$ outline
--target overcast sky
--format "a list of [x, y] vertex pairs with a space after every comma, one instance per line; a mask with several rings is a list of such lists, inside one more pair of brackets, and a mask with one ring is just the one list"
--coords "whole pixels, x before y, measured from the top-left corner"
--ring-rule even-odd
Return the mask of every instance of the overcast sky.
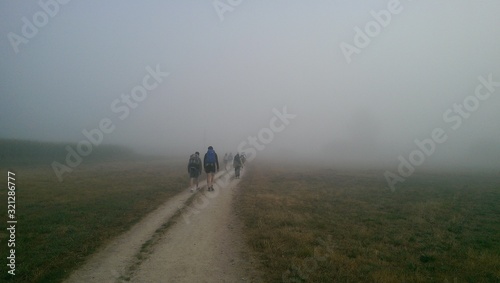
[[[277, 128], [283, 121], [273, 119], [276, 111], [297, 115], [273, 133], [273, 138], [262, 151], [333, 156], [338, 159], [377, 159], [383, 152], [387, 161], [397, 161], [398, 155], [406, 156], [416, 148], [414, 140], [430, 138], [435, 128], [443, 128], [448, 138], [428, 160], [454, 157], [453, 163], [464, 163], [480, 144], [489, 151], [500, 146], [500, 88], [489, 92], [486, 86], [480, 90], [484, 99], [480, 100], [475, 95], [480, 76], [500, 83], [500, 2], [492, 0], [459, 1], [347, 1], [236, 1], [89, 1], [73, 0], [66, 3], [43, 1], [0, 1], [0, 137], [48, 141], [78, 142], [86, 138], [81, 131], [97, 128], [103, 119], [110, 119], [114, 130], [103, 135], [104, 142], [128, 145], [142, 151], [171, 152], [205, 151], [206, 146], [213, 145], [218, 152], [233, 151], [251, 136], [268, 137], [271, 120]], [[134, 90], [145, 89], [145, 83], [151, 89], [134, 104], [126, 104], [122, 95], [129, 97]], [[471, 110], [460, 114], [452, 107], [465, 101]], [[484, 162], [492, 165], [497, 159]]]

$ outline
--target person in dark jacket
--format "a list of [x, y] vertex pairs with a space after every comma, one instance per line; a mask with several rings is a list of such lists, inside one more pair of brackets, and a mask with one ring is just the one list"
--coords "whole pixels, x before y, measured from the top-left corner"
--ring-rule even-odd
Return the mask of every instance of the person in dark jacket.
[[196, 182], [196, 190], [200, 189], [199, 188], [199, 181], [198, 179], [202, 171], [202, 164], [201, 160], [199, 156], [199, 152], [195, 152], [197, 153], [191, 155], [188, 164], [188, 171], [190, 178], [190, 191], [194, 193], [194, 190], [193, 183]]
[[205, 171], [207, 174], [207, 183], [208, 191], [214, 191], [213, 186], [215, 173], [219, 170], [219, 166], [218, 157], [212, 146], [209, 146], [207, 152], [204, 156], [204, 167]]
[[235, 170], [235, 178], [239, 179], [240, 177], [240, 170], [242, 166], [242, 161], [238, 152], [234, 157], [233, 162], [233, 166]]

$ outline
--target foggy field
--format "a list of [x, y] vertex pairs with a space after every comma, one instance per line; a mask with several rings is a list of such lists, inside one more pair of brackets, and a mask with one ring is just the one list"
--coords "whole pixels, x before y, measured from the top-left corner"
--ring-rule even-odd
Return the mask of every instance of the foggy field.
[[[331, 167], [295, 162], [291, 166], [284, 161], [264, 159], [249, 162], [239, 186], [234, 208], [244, 225], [242, 237], [258, 259], [265, 282], [455, 282], [494, 282], [500, 280], [500, 180], [496, 174], [428, 171], [415, 173], [391, 192], [382, 172], [375, 170]], [[18, 227], [16, 248], [17, 268], [16, 282], [57, 282], [65, 278], [87, 258], [115, 237], [128, 230], [131, 226], [168, 199], [180, 193], [188, 187], [185, 158], [147, 157], [131, 154], [122, 148], [106, 147], [101, 150], [106, 158], [89, 160], [65, 175], [64, 182], [59, 182], [50, 166], [51, 159], [41, 149], [53, 147], [53, 152], [60, 152], [63, 147], [53, 144], [19, 143], [36, 157], [31, 163], [28, 156], [16, 165], [0, 168], [4, 172], [12, 169], [16, 174], [16, 189]], [[2, 242], [8, 238], [7, 231], [0, 231]], [[6, 211], [0, 211], [0, 217], [7, 218]], [[0, 198], [6, 199], [7, 194], [2, 190]], [[2, 276], [6, 280], [14, 280], [9, 276]]]
[[500, 180], [496, 176], [480, 174], [418, 174], [407, 180], [395, 194], [385, 188], [385, 181], [381, 175], [368, 172], [341, 171], [322, 168], [298, 166], [281, 166], [277, 164], [255, 163], [248, 171], [240, 187], [240, 196], [236, 206], [245, 225], [244, 233], [248, 244], [259, 257], [268, 282], [498, 282], [500, 277]]
[[[12, 277], [7, 272], [5, 263], [1, 265], [1, 281], [24, 282], [59, 282], [64, 278], [87, 257], [112, 238], [124, 232], [145, 215], [155, 209], [158, 205], [187, 187], [184, 160], [149, 159], [127, 161], [99, 162], [80, 166], [77, 170], [68, 175], [63, 183], [58, 182], [50, 166], [15, 166], [16, 180], [17, 218], [16, 259], [16, 276]], [[8, 237], [7, 230], [1, 229], [0, 238], [3, 244]], [[6, 191], [0, 191], [0, 198], [6, 201]], [[7, 219], [6, 210], [2, 209], [0, 218]], [[8, 168], [0, 167], [3, 173]]]
[[[270, 282], [500, 282], [500, 14], [500, 0], [414, 1], [410, 0], [318, 1], [213, 0], [209, 1], [66, 0], [0, 1], [0, 171], [5, 179], [0, 188], [0, 279], [23, 282], [59, 282], [104, 243], [124, 231], [157, 206], [190, 197], [186, 167], [189, 156], [199, 151], [201, 159], [212, 146], [221, 164], [232, 165], [229, 156], [244, 155], [249, 167], [232, 186], [242, 186], [237, 208], [245, 226], [247, 244], [259, 255]], [[237, 195], [232, 193], [210, 203], [231, 207]], [[17, 266], [5, 266], [15, 252]], [[16, 250], [11, 249], [10, 236], [17, 240]]]

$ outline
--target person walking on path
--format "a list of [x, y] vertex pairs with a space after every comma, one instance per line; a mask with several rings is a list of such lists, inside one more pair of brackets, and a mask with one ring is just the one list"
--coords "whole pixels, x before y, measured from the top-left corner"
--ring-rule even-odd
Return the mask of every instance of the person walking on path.
[[238, 152], [234, 157], [233, 162], [233, 166], [235, 170], [235, 178], [239, 179], [240, 177], [240, 170], [242, 166], [242, 161]]
[[214, 191], [213, 186], [214, 179], [215, 173], [219, 170], [219, 166], [218, 157], [212, 146], [209, 146], [207, 152], [204, 156], [204, 167], [205, 171], [207, 174], [207, 183], [208, 191]]
[[196, 182], [196, 190], [200, 189], [199, 188], [199, 177], [202, 171], [202, 164], [201, 160], [199, 156], [199, 152], [195, 152], [197, 153], [191, 155], [188, 164], [188, 171], [190, 178], [190, 191], [193, 192], [194, 190], [193, 183]]

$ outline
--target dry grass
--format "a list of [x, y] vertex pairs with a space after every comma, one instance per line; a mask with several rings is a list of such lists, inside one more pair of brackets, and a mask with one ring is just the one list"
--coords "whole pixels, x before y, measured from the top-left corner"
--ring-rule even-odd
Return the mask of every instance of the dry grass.
[[309, 168], [282, 168], [260, 164], [250, 169], [245, 176], [237, 203], [237, 207], [246, 227], [245, 232], [248, 243], [261, 259], [268, 282], [500, 282], [500, 181], [498, 177], [481, 176], [425, 174], [412, 176], [393, 193], [388, 190], [381, 173], [357, 173]]

